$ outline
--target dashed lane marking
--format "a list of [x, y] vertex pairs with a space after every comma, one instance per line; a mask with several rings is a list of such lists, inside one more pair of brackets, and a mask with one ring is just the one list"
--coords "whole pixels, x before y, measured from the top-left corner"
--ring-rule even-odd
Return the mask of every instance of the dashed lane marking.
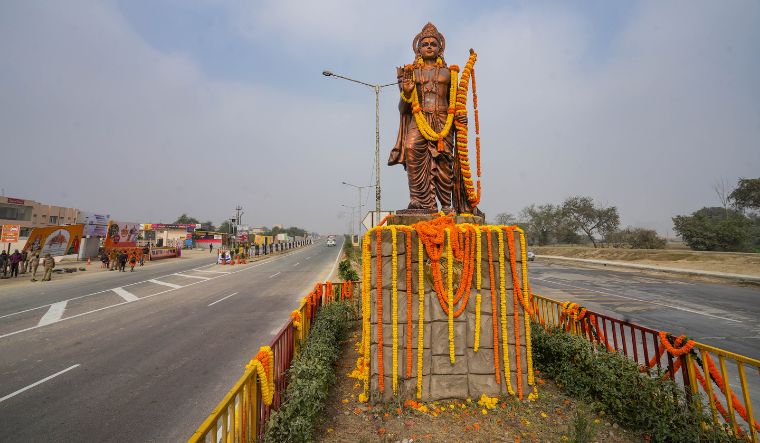
[[300, 262], [298, 262], [293, 265], [295, 267], [300, 265]]
[[228, 271], [217, 271], [207, 270], [197, 269], [194, 271], [199, 272], [209, 273], [224, 274], [230, 274], [230, 272]]
[[573, 288], [601, 294], [608, 296], [641, 302], [641, 303], [650, 304], [661, 306], [705, 316], [733, 322], [742, 323], [742, 321], [716, 315], [698, 311], [693, 309], [683, 307], [654, 301], [647, 300], [605, 292], [568, 284], [540, 278], [534, 278], [537, 280], [549, 283]]
[[281, 274], [281, 272], [278, 272], [274, 274], [269, 276], [268, 278], [270, 278], [270, 279], [276, 276]]
[[[117, 287], [112, 289], [115, 293], [121, 297], [127, 302], [131, 302], [139, 300], [139, 298], [121, 287]], [[157, 282], [159, 281], [155, 281], [153, 282]]]
[[150, 279], [152, 280], [148, 280], [148, 282], [152, 283], [169, 287], [174, 289], [178, 289], [182, 287], [184, 287], [183, 286], [172, 283], [162, 281], [155, 279]]
[[16, 391], [1, 398], [0, 399], [0, 403], [41, 384], [80, 366], [80, 364], [76, 364], [72, 366], [49, 376], [45, 378], [27, 386]]
[[224, 297], [221, 299], [211, 303], [211, 304], [208, 305], [209, 307], [224, 300], [233, 296], [239, 293], [237, 292], [234, 293]]
[[62, 317], [66, 306], [68, 301], [60, 301], [62, 302], [53, 303], [45, 314], [43, 315], [38, 324], [38, 326], [42, 326], [59, 321]]
[[206, 277], [190, 275], [179, 273], [174, 273], [173, 275], [190, 278], [193, 278], [203, 280], [209, 280], [212, 278], [210, 277]]

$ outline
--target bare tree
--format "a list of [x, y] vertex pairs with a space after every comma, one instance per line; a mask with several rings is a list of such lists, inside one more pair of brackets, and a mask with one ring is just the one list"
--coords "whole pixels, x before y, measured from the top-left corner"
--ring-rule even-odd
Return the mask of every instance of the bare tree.
[[517, 218], [512, 214], [508, 212], [504, 212], [496, 215], [495, 218], [495, 224], [500, 225], [514, 225], [518, 223]]
[[716, 179], [713, 184], [712, 187], [717, 196], [719, 201], [724, 209], [724, 214], [726, 219], [728, 216], [728, 209], [731, 199], [731, 195], [732, 191], [729, 187], [728, 183], [726, 182], [725, 178], [721, 177], [720, 179]]
[[608, 207], [603, 205], [595, 205], [592, 198], [581, 196], [576, 196], [566, 199], [562, 206], [562, 211], [567, 218], [571, 221], [574, 228], [583, 231], [596, 249], [597, 241], [594, 236], [595, 233], [603, 237], [606, 234], [613, 232], [618, 228], [620, 223], [618, 211], [615, 206]]

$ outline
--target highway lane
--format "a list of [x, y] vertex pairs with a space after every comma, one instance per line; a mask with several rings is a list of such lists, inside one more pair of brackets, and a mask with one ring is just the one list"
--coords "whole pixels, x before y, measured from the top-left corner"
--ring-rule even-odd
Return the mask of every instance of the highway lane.
[[[539, 261], [529, 263], [529, 275], [532, 291], [559, 301], [571, 300], [592, 310], [657, 330], [662, 330], [678, 334], [685, 334], [692, 339], [753, 358], [760, 359], [760, 288], [733, 285], [707, 283], [681, 278], [649, 275], [638, 272], [621, 272], [602, 269], [576, 268], [567, 265], [547, 264]], [[760, 377], [755, 370], [747, 370], [747, 379], [754, 411], [760, 411]], [[741, 384], [735, 364], [728, 362], [727, 367], [729, 381], [733, 391], [741, 398]]]
[[[61, 319], [68, 319], [0, 338], [0, 441], [182, 441], [188, 438], [240, 375], [251, 356], [275, 334], [316, 281], [326, 278], [335, 265], [341, 244], [336, 247], [327, 247], [322, 243], [260, 262], [235, 267], [195, 264], [193, 268], [149, 276], [162, 283], [143, 282], [127, 288], [137, 300], [114, 305], [109, 301], [87, 297], [86, 307], [66, 305]], [[73, 318], [67, 317], [69, 308], [85, 313], [102, 304], [103, 309]], [[34, 384], [54, 374], [58, 375], [38, 385]]]
[[559, 300], [572, 300], [593, 310], [655, 329], [686, 335], [693, 339], [760, 360], [760, 288], [708, 283], [681, 278], [647, 275], [636, 272], [623, 272], [600, 269], [576, 268], [567, 265], [547, 264], [539, 261], [530, 263], [529, 274], [532, 291]]

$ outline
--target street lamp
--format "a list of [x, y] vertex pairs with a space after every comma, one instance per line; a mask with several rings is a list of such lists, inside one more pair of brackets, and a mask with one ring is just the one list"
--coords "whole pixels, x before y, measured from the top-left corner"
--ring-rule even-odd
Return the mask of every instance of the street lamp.
[[365, 188], [371, 188], [377, 185], [372, 185], [360, 186], [349, 183], [343, 181], [341, 184], [357, 188], [358, 192], [358, 215], [357, 226], [358, 230], [356, 234], [361, 235], [361, 216], [362, 212], [361, 207], [362, 209], [361, 196], [361, 190]]
[[372, 84], [336, 74], [328, 70], [326, 70], [321, 73], [327, 77], [333, 77], [342, 79], [370, 87], [375, 91], [376, 113], [375, 120], [376, 126], [376, 145], [375, 149], [376, 183], [376, 211], [378, 218], [380, 217], [381, 207], [381, 196], [380, 173], [380, 153], [379, 116], [379, 97], [380, 89], [388, 86], [397, 85], [399, 82], [395, 82], [386, 84]]
[[353, 220], [354, 214], [356, 207], [343, 204], [340, 206], [351, 209], [352, 213], [351, 211], [351, 234], [353, 237], [354, 232], [353, 231]]

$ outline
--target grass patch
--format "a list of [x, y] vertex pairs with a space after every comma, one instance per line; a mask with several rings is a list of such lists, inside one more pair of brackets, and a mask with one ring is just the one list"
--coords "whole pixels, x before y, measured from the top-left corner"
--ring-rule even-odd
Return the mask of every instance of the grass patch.
[[319, 312], [306, 340], [287, 373], [289, 381], [284, 400], [280, 407], [270, 418], [265, 438], [266, 442], [306, 442], [315, 440], [314, 430], [318, 420], [323, 414], [330, 386], [334, 384], [336, 379], [334, 364], [341, 356], [341, 345], [349, 328], [352, 309], [347, 302], [333, 302], [323, 307]]
[[[557, 329], [546, 331], [541, 327], [533, 324], [533, 353], [537, 369], [545, 376], [553, 380], [571, 396], [589, 402], [594, 409], [609, 416], [630, 429], [640, 432], [647, 441], [668, 442], [739, 442], [722, 428], [700, 424], [712, 424], [711, 416], [698, 401], [688, 402], [684, 390], [672, 381], [640, 373], [638, 365], [621, 354], [609, 352], [590, 343], [582, 338]], [[576, 421], [576, 428], [583, 428], [581, 419]]]

